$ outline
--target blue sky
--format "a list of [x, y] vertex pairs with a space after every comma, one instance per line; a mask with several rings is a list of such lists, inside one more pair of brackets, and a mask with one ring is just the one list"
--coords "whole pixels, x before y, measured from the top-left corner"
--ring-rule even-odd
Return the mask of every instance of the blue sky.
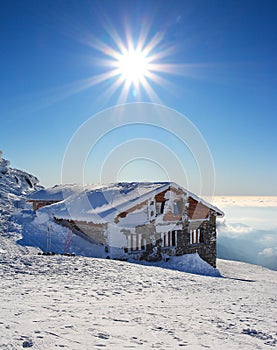
[[[229, 1], [210, 0], [194, 1], [47, 1], [10, 1], [2, 1], [0, 14], [1, 66], [0, 92], [1, 96], [1, 129], [0, 148], [13, 167], [24, 169], [38, 176], [44, 185], [53, 185], [61, 181], [61, 165], [66, 148], [75, 131], [93, 115], [118, 104], [121, 88], [109, 97], [107, 92], [116, 79], [108, 79], [87, 89], [85, 83], [111, 68], [102, 64], [109, 56], [97, 49], [97, 43], [104, 43], [108, 47], [117, 49], [112, 37], [115, 31], [126, 45], [126, 34], [130, 34], [135, 46], [142, 29], [149, 27], [145, 44], [158, 35], [160, 39], [152, 54], [165, 53], [156, 63], [175, 67], [175, 73], [158, 71], [158, 75], [167, 81], [157, 82], [149, 81], [160, 101], [154, 100], [144, 89], [139, 96], [132, 87], [124, 102], [158, 102], [183, 114], [197, 127], [208, 145], [214, 161], [216, 176], [216, 194], [249, 195], [277, 195], [276, 119], [277, 115], [277, 4], [275, 0]], [[119, 130], [112, 143], [108, 138], [102, 140], [104, 147], [98, 147], [93, 156], [98, 159], [107, 157], [109, 141], [116, 148], [115, 138], [123, 142], [143, 137], [170, 145], [172, 153], [181, 154], [180, 145], [158, 131], [149, 131], [149, 127], [136, 130], [133, 126], [127, 131]], [[158, 167], [148, 167], [140, 160], [123, 171], [125, 179], [133, 180], [136, 168], [142, 178], [147, 176], [142, 171], [149, 171], [148, 178], [157, 180]], [[191, 163], [183, 161], [183, 166], [193, 170]], [[93, 174], [93, 158], [89, 170]], [[197, 190], [197, 186], [192, 185], [192, 190]]]

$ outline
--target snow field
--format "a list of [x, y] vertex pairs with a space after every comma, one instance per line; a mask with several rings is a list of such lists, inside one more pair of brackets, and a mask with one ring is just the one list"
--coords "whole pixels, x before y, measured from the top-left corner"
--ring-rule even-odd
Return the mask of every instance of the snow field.
[[0, 268], [1, 284], [0, 349], [20, 349], [24, 347], [35, 349], [128, 349], [132, 348], [149, 349], [176, 349], [184, 347], [191, 349], [270, 349], [277, 345], [276, 327], [276, 272], [252, 265], [219, 260], [219, 269], [226, 278], [219, 278], [196, 275], [150, 266], [144, 266], [117, 261], [80, 257], [40, 256], [30, 253], [17, 256], [2, 253]]

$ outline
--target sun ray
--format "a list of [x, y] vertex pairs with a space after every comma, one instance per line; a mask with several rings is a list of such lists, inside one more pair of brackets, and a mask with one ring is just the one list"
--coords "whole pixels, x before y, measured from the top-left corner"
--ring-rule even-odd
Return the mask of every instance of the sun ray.
[[[127, 51], [133, 51], [135, 49], [135, 45], [134, 40], [131, 33], [131, 29], [127, 22], [125, 22], [125, 26], [126, 40], [127, 45], [126, 46]], [[126, 52], [125, 53], [126, 55]]]
[[118, 100], [118, 102], [123, 104], [124, 103], [128, 100], [127, 99], [130, 89], [131, 83], [131, 81], [127, 80], [125, 80], [124, 84], [119, 97]]
[[158, 62], [163, 59], [169, 57], [174, 53], [175, 47], [175, 46], [170, 45], [172, 46], [170, 46], [159, 51], [154, 53], [151, 53], [150, 59], [154, 62]]
[[148, 78], [155, 83], [161, 86], [168, 91], [169, 91], [173, 92], [175, 87], [173, 83], [169, 80], [160, 75], [157, 74], [153, 72], [149, 72], [147, 76], [147, 78]]
[[119, 53], [118, 52], [118, 51], [113, 48], [109, 45], [108, 45], [96, 37], [94, 36], [92, 36], [91, 40], [87, 41], [87, 45], [106, 55], [106, 56], [110, 56], [112, 58], [117, 57]]
[[145, 55], [149, 55], [158, 45], [162, 40], [163, 38], [163, 34], [161, 32], [157, 32], [152, 38], [146, 45], [143, 49]]
[[124, 82], [123, 78], [119, 77], [111, 83], [109, 87], [98, 96], [97, 96], [96, 100], [100, 102], [98, 103], [102, 103], [102, 101], [103, 101], [107, 102], [120, 88], [124, 83]]
[[143, 76], [141, 83], [145, 91], [151, 100], [158, 103], [162, 103], [161, 99], [159, 97], [152, 87], [144, 77]]
[[104, 26], [107, 32], [111, 38], [118, 49], [120, 51], [116, 52], [118, 54], [122, 53], [125, 49], [126, 47], [122, 39], [113, 25], [109, 18], [105, 17], [104, 20]]
[[137, 45], [137, 49], [141, 51], [142, 51], [144, 46], [147, 41], [147, 38], [149, 34], [150, 28], [150, 23], [145, 21], [145, 23], [143, 23], [142, 28], [139, 35]]
[[59, 90], [58, 92], [56, 88], [52, 93], [53, 96], [57, 96], [55, 100], [59, 100], [76, 94], [84, 90], [91, 88], [91, 87], [99, 84], [115, 77], [118, 74], [114, 71], [107, 71], [107, 72], [94, 76], [87, 78], [62, 86]]

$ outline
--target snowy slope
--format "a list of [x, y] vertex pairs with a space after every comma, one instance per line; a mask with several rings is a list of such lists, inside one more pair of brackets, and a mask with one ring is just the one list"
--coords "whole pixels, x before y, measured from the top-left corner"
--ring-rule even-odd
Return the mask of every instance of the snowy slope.
[[0, 274], [1, 282], [0, 349], [20, 349], [25, 346], [34, 349], [128, 349], [175, 349], [185, 347], [189, 349], [272, 349], [277, 346], [276, 323], [276, 306], [277, 272], [249, 264], [219, 260], [219, 267], [225, 278], [207, 277], [150, 266], [145, 266], [109, 260], [78, 257], [50, 256], [0, 254]]
[[[32, 211], [28, 205], [26, 207], [26, 200], [27, 196], [41, 188], [38, 184], [39, 180], [34, 176], [26, 172], [16, 169], [10, 168], [10, 162], [2, 158], [2, 151], [0, 151], [0, 249], [4, 250], [5, 240], [6, 238], [15, 241], [21, 237], [22, 227], [22, 222], [34, 219]], [[30, 249], [17, 246], [13, 248], [22, 251], [27, 251]]]

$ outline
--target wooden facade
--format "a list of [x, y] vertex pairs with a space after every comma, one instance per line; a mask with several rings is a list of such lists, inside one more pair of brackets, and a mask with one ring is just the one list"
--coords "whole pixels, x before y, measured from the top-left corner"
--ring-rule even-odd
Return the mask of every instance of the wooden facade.
[[32, 203], [33, 209], [35, 211], [36, 211], [41, 208], [45, 206], [51, 205], [59, 202], [60, 201], [46, 200], [28, 200], [28, 202]]

